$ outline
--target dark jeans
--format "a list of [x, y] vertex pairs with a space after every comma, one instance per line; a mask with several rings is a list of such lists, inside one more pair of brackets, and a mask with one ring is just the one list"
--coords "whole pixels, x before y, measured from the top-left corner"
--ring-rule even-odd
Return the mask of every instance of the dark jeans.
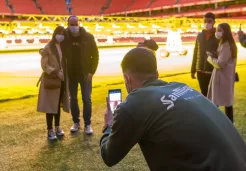
[[92, 103], [91, 101], [92, 83], [91, 81], [87, 81], [82, 77], [78, 78], [70, 77], [69, 82], [70, 96], [71, 114], [72, 112], [73, 122], [75, 123], [79, 123], [80, 121], [80, 113], [77, 96], [78, 90], [78, 84], [80, 84], [82, 96], [83, 106], [83, 117], [85, 126], [91, 124]]
[[46, 117], [47, 127], [48, 130], [53, 129], [52, 122], [53, 124], [53, 117], [55, 120], [55, 126], [60, 126], [60, 105], [64, 92], [64, 82], [62, 82], [60, 90], [60, 93], [58, 105], [58, 112], [55, 114], [50, 113], [46, 113]]
[[205, 97], [207, 97], [209, 84], [210, 83], [211, 75], [212, 74], [207, 74], [199, 72], [197, 72], [197, 77], [199, 84], [201, 92]]

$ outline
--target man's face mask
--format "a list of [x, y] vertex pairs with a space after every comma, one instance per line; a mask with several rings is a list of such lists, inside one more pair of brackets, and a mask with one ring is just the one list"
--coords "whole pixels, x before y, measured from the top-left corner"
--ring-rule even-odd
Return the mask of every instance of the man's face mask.
[[69, 26], [69, 28], [70, 32], [75, 34], [79, 32], [79, 26]]
[[211, 30], [212, 29], [214, 24], [214, 20], [211, 18], [205, 18], [204, 23], [204, 28], [207, 30]]
[[214, 26], [210, 23], [205, 23], [204, 26], [206, 30], [211, 30], [213, 27]]

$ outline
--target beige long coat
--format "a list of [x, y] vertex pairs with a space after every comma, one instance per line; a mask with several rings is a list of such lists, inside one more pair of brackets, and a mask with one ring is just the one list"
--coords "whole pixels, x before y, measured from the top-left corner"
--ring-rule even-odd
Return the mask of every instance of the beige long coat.
[[228, 42], [225, 42], [219, 46], [217, 51], [218, 53], [218, 59], [208, 57], [208, 62], [211, 63], [214, 67], [210, 82], [208, 94], [208, 98], [215, 104], [221, 106], [232, 106], [234, 102], [234, 89], [235, 75], [236, 59], [232, 59], [232, 54], [230, 46]]
[[[49, 42], [41, 52], [41, 66], [44, 72], [48, 73], [46, 74], [51, 74], [52, 71], [56, 70], [60, 71], [62, 66], [63, 68], [65, 89], [61, 103], [61, 107], [62, 106], [64, 111], [69, 113], [70, 109], [69, 100], [69, 92], [67, 74], [66, 69], [65, 60], [62, 60], [62, 65], [59, 64], [60, 60], [60, 57], [57, 49], [55, 45], [55, 44]], [[45, 89], [43, 83], [43, 76], [41, 76], [40, 81], [41, 81], [38, 98], [37, 110], [38, 112], [49, 113], [55, 114], [58, 113], [58, 106], [60, 94], [60, 88], [54, 89]]]

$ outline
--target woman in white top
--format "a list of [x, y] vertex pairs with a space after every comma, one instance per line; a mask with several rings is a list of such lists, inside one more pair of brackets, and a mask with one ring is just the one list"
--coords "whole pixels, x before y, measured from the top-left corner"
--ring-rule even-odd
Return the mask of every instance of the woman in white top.
[[215, 105], [220, 106], [225, 106], [225, 112], [229, 119], [233, 122], [233, 113], [234, 93], [235, 71], [237, 56], [237, 47], [233, 37], [232, 34], [230, 26], [226, 23], [223, 23], [218, 25], [217, 29], [215, 34], [216, 38], [220, 40], [219, 46], [217, 51], [217, 55], [212, 55], [207, 58], [208, 62], [212, 64], [214, 68], [210, 82], [209, 92], [208, 93], [208, 97]]
[[[43, 73], [40, 79], [41, 82], [39, 92], [38, 100], [37, 111], [40, 112], [46, 113], [46, 118], [48, 133], [48, 137], [51, 141], [57, 139], [57, 135], [61, 136], [65, 134], [60, 127], [60, 108], [62, 105], [64, 112], [69, 112], [69, 104], [68, 83], [66, 71], [66, 62], [63, 58], [62, 51], [62, 42], [64, 39], [63, 31], [64, 33], [64, 27], [58, 26], [54, 31], [51, 41], [40, 51], [41, 56], [41, 65]], [[55, 132], [53, 129], [53, 117], [55, 121]]]

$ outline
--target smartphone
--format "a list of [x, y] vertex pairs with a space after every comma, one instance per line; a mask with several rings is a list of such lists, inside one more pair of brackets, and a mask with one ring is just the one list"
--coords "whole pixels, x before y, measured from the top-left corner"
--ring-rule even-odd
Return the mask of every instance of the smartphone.
[[113, 113], [114, 111], [117, 107], [122, 101], [122, 94], [121, 89], [110, 89], [112, 90], [108, 90], [109, 105], [108, 108], [110, 108]]

